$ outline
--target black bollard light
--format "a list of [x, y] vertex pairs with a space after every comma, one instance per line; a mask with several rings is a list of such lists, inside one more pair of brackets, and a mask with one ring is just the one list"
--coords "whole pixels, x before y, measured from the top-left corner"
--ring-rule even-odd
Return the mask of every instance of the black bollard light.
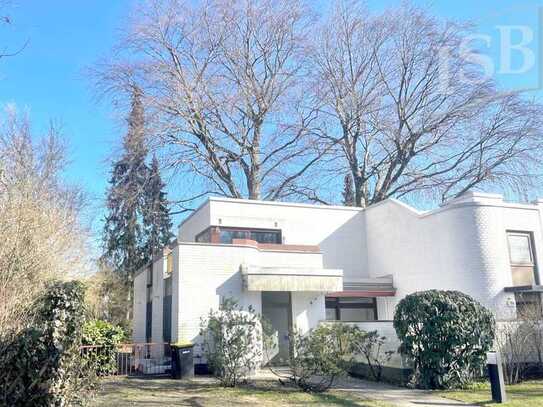
[[505, 383], [504, 382], [503, 369], [501, 361], [501, 356], [499, 352], [487, 352], [487, 364], [489, 377], [491, 385], [492, 401], [499, 403], [505, 403], [506, 401]]

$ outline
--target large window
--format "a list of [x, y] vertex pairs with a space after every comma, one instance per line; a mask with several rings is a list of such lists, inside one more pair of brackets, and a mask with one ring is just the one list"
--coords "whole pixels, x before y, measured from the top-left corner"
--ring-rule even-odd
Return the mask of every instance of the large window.
[[515, 286], [529, 286], [536, 283], [536, 262], [533, 243], [532, 234], [528, 232], [508, 232], [507, 235], [511, 268], [513, 284]]
[[256, 229], [246, 228], [222, 227], [210, 227], [196, 236], [196, 241], [204, 243], [216, 243], [231, 244], [234, 239], [246, 239], [253, 240], [259, 243], [263, 243], [282, 244], [281, 230]]
[[151, 266], [147, 271], [146, 294], [146, 342], [151, 342], [152, 336], [152, 309], [153, 287], [153, 271]]
[[326, 320], [335, 320], [349, 322], [355, 322], [372, 321], [377, 320], [377, 313], [376, 298], [360, 297], [326, 297]]

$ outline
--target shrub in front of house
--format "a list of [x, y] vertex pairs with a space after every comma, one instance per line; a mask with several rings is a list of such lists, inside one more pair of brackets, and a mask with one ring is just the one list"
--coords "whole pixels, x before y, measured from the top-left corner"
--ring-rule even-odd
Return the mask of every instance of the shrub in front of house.
[[115, 373], [117, 369], [117, 351], [118, 345], [125, 339], [125, 334], [122, 328], [102, 320], [92, 320], [85, 323], [83, 327], [82, 340], [82, 345], [84, 345], [82, 352], [82, 356], [86, 359], [87, 363], [92, 363], [98, 376], [105, 376]]
[[200, 333], [203, 339], [203, 347], [204, 355], [210, 368], [224, 387], [234, 387], [247, 381], [247, 377], [259, 367], [262, 359], [262, 329], [259, 317], [251, 307], [245, 312], [234, 300], [228, 299], [221, 304], [220, 310], [211, 310], [206, 318], [202, 320]]
[[347, 374], [354, 360], [357, 349], [357, 345], [364, 341], [365, 333], [357, 327], [338, 323], [320, 324], [306, 335], [296, 332], [290, 334], [291, 354], [289, 364], [289, 375], [288, 379], [301, 389], [308, 392], [323, 392], [329, 389], [336, 379]]
[[429, 290], [408, 295], [397, 304], [394, 319], [394, 327], [401, 342], [400, 352], [409, 358], [413, 365], [412, 383], [419, 388], [441, 389], [462, 387], [482, 372], [486, 363], [486, 353], [493, 344], [495, 332], [495, 321], [492, 313], [471, 297], [458, 291], [449, 291]]
[[3, 335], [0, 344], [0, 405], [19, 406], [65, 406], [82, 404], [87, 398], [96, 385], [95, 376], [81, 360], [80, 353], [81, 338], [84, 321], [84, 288], [79, 282], [59, 282], [51, 284], [34, 305], [33, 325], [22, 330]]
[[384, 349], [387, 338], [381, 335], [376, 331], [371, 331], [360, 337], [354, 345], [356, 350], [356, 354], [359, 355], [367, 367], [367, 370], [369, 374], [368, 378], [377, 381], [381, 381], [383, 378], [383, 369], [390, 360], [395, 352], [390, 350], [386, 351]]

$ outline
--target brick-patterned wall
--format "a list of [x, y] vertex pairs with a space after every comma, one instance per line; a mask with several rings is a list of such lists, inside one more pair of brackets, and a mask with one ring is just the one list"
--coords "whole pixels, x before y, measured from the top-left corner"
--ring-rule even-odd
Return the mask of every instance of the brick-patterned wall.
[[132, 338], [133, 342], [146, 342], [145, 333], [146, 305], [146, 295], [147, 271], [145, 270], [135, 277], [133, 286], [134, 288], [134, 299], [133, 314], [132, 329], [133, 327]]
[[[157, 343], [163, 343], [163, 314], [164, 272], [166, 257], [160, 257], [153, 265], [153, 296], [152, 319], [151, 331], [152, 333], [152, 342]], [[152, 349], [154, 353], [153, 357], [158, 358], [163, 354], [163, 348], [159, 346], [154, 346]]]
[[426, 213], [419, 213], [405, 205], [391, 200], [369, 208], [366, 212], [366, 230], [368, 246], [368, 268], [372, 276], [392, 275], [394, 285], [397, 289], [396, 298], [378, 300], [379, 319], [392, 319], [395, 305], [406, 295], [416, 291], [431, 289], [459, 290], [473, 297], [494, 311], [498, 317], [507, 318], [515, 316], [514, 296], [503, 292], [504, 287], [512, 285], [506, 236], [507, 229], [533, 232], [538, 255], [543, 247], [541, 215], [537, 205], [507, 205], [498, 195], [472, 194], [437, 210]]
[[[240, 267], [243, 264], [284, 267], [322, 267], [322, 257], [320, 253], [263, 252], [253, 247], [218, 245], [179, 244], [179, 268], [180, 272], [178, 300], [179, 306], [175, 312], [178, 323], [176, 332], [179, 339], [194, 341], [198, 336], [202, 317], [205, 317], [211, 308], [217, 309], [222, 298], [234, 297], [244, 307], [252, 306], [256, 312], [261, 312], [261, 292], [251, 292], [243, 291]], [[316, 320], [309, 323], [313, 326], [324, 316], [324, 294], [313, 294], [310, 300], [314, 298], [322, 297]], [[303, 318], [308, 318], [308, 312], [298, 317], [301, 323]]]

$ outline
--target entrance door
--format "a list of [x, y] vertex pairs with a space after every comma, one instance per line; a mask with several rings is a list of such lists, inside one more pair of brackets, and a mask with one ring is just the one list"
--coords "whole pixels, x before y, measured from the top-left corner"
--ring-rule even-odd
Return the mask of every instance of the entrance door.
[[262, 317], [271, 325], [272, 331], [272, 336], [273, 344], [272, 349], [268, 349], [264, 356], [268, 363], [275, 365], [283, 365], [287, 363], [289, 356], [289, 335], [292, 325], [291, 297], [290, 292], [262, 292]]

